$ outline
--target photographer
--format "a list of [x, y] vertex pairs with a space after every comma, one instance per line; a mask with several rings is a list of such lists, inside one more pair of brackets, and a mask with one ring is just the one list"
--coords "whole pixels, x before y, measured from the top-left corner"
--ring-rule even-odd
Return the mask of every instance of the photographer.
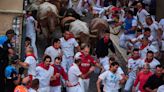
[[6, 81], [5, 86], [5, 92], [13, 92], [15, 87], [15, 86], [19, 84], [21, 79], [21, 73], [20, 75], [17, 69], [16, 69], [18, 58], [18, 57], [19, 56], [15, 55], [11, 57], [11, 65], [8, 65], [5, 69], [5, 77]]

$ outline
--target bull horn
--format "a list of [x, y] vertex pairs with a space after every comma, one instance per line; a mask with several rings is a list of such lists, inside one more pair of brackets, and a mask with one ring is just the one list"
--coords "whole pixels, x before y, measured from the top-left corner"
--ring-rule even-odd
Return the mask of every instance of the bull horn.
[[80, 35], [78, 35], [74, 37], [76, 38], [74, 39], [79, 39], [80, 37]]
[[98, 36], [94, 35], [89, 34], [89, 37], [94, 38], [98, 38], [96, 37]]
[[96, 29], [92, 30], [91, 29], [91, 33], [94, 33], [99, 31]]

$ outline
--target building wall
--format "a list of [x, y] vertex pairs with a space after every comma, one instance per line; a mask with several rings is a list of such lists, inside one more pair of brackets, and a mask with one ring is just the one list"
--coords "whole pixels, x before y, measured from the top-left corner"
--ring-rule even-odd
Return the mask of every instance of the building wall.
[[164, 18], [164, 0], [157, 0], [157, 8], [156, 6], [157, 12], [156, 10], [157, 19], [160, 20], [162, 18]]
[[13, 22], [13, 18], [17, 16], [22, 16], [23, 8], [23, 0], [0, 0], [0, 35], [5, 34], [6, 30], [11, 29], [12, 27]]
[[0, 0], [0, 9], [5, 10], [13, 10], [22, 11], [23, 9], [23, 0]]

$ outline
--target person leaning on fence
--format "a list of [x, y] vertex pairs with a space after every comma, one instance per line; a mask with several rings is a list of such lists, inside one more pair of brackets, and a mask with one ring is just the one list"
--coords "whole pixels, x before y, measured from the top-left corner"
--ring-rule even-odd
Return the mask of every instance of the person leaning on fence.
[[15, 86], [19, 84], [21, 80], [21, 76], [16, 68], [18, 60], [18, 56], [16, 55], [12, 57], [11, 58], [11, 65], [8, 65], [5, 69], [5, 77], [6, 81], [5, 86], [5, 91], [3, 92], [13, 92], [15, 87], [17, 87]]
[[127, 48], [127, 42], [130, 38], [131, 39], [135, 38], [135, 35], [137, 26], [137, 22], [135, 18], [133, 17], [133, 13], [130, 9], [128, 12], [127, 10], [125, 21], [123, 22], [121, 22], [115, 25], [119, 25], [124, 23], [125, 25], [124, 29], [125, 29], [124, 33], [120, 36], [119, 43], [120, 47], [125, 48]]

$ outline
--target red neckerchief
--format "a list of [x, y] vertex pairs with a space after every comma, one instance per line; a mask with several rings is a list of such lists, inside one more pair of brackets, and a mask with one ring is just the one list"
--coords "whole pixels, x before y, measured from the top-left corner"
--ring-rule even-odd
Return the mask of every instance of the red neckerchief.
[[45, 66], [45, 64], [43, 62], [38, 65], [39, 66], [47, 70], [49, 70], [49, 67], [51, 66]]
[[156, 73], [157, 78], [160, 78], [161, 76], [162, 75], [157, 75]]
[[34, 54], [26, 54], [26, 57], [31, 56], [35, 58], [36, 61], [36, 58]]
[[82, 52], [81, 53], [80, 57], [88, 57], [89, 55], [90, 54], [86, 55]]
[[145, 62], [147, 63], [151, 63], [153, 60], [154, 59], [150, 60], [149, 61], [146, 57]]
[[65, 38], [64, 38], [66, 41], [72, 38], [75, 38], [73, 34], [71, 33], [67, 39]]
[[136, 60], [140, 58], [140, 56], [136, 57], [136, 58], [132, 56], [131, 58], [134, 60]]
[[149, 45], [141, 45], [140, 48], [140, 50], [142, 50]]
[[105, 44], [109, 42], [107, 41], [110, 39], [105, 39], [105, 36], [103, 39]]

